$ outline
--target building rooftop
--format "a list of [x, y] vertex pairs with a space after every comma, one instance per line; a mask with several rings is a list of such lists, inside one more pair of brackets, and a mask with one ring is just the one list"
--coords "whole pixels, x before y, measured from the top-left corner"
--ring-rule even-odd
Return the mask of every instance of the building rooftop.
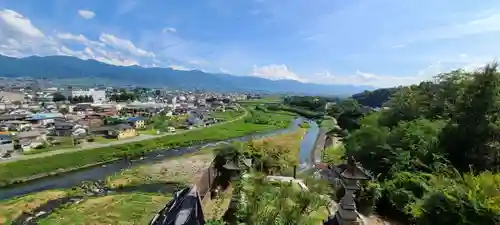
[[64, 116], [60, 113], [36, 113], [38, 114], [34, 114], [28, 117], [26, 120], [37, 120], [50, 119], [55, 118], [62, 117]]

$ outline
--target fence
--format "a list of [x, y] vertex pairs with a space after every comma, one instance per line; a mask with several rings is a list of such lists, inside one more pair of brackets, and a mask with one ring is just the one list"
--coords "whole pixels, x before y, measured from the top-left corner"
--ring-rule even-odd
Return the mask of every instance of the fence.
[[210, 200], [211, 194], [211, 190], [214, 180], [217, 175], [217, 174], [216, 170], [214, 166], [214, 162], [212, 162], [209, 167], [204, 170], [203, 174], [196, 184], [199, 193], [202, 200], [203, 201], [208, 196]]

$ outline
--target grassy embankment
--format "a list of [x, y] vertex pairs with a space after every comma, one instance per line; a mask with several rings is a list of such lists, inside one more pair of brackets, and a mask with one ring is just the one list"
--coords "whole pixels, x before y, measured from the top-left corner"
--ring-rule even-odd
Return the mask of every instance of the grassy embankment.
[[[295, 115], [288, 113], [264, 112], [260, 111], [256, 112], [251, 112], [245, 119], [215, 126], [174, 135], [160, 137], [143, 141], [123, 144], [106, 147], [70, 152], [38, 158], [23, 160], [0, 164], [0, 186], [5, 186], [17, 182], [21, 182], [38, 177], [42, 177], [67, 171], [107, 162], [123, 158], [133, 158], [138, 157], [149, 151], [153, 151], [159, 149], [169, 149], [214, 141], [218, 141], [251, 134], [251, 133], [267, 131], [287, 127]], [[264, 123], [254, 123], [251, 117], [267, 118]]]
[[[340, 141], [338, 137], [333, 137], [335, 138], [334, 142], [331, 146], [327, 146], [323, 151], [322, 158], [322, 162], [332, 165], [338, 164], [343, 162], [342, 158], [345, 154], [344, 144]], [[325, 116], [320, 122], [320, 129], [321, 129], [326, 132], [330, 131], [336, 127], [337, 123], [335, 119], [331, 117], [327, 116]]]

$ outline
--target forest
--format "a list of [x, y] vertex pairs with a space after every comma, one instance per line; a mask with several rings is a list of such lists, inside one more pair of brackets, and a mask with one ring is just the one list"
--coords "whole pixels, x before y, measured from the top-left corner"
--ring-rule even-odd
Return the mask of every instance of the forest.
[[[339, 125], [344, 129], [343, 133], [346, 155], [351, 155], [373, 174], [376, 180], [375, 185], [370, 185], [363, 195], [365, 202], [372, 202], [374, 210], [379, 214], [406, 224], [439, 225], [487, 225], [500, 224], [500, 74], [497, 63], [493, 63], [473, 72], [457, 70], [437, 75], [434, 81], [421, 82], [420, 84], [392, 89], [393, 93], [388, 97], [381, 110], [368, 112], [353, 98], [340, 103], [328, 113], [339, 119]], [[373, 99], [382, 99], [388, 90], [377, 92], [380, 96]]]

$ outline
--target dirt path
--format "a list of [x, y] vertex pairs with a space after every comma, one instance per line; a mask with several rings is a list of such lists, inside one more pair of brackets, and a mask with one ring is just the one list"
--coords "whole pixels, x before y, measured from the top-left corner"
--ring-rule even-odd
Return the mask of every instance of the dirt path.
[[[206, 127], [193, 128], [195, 129], [182, 131], [175, 133], [169, 133], [158, 135], [143, 135], [128, 139], [115, 141], [108, 143], [93, 143], [90, 145], [83, 146], [75, 148], [65, 149], [56, 150], [37, 154], [27, 155], [18, 154], [14, 155], [10, 158], [6, 159], [0, 159], [0, 164], [5, 163], [21, 160], [44, 157], [70, 152], [74, 152], [79, 151], [103, 147], [107, 147], [126, 143], [137, 142], [170, 135], [175, 135], [189, 132], [205, 128]], [[233, 122], [239, 120], [243, 119], [244, 117], [248, 115], [248, 111], [242, 107], [238, 105], [239, 108], [244, 111], [244, 114], [236, 118], [216, 124], [211, 127], [217, 126]]]

